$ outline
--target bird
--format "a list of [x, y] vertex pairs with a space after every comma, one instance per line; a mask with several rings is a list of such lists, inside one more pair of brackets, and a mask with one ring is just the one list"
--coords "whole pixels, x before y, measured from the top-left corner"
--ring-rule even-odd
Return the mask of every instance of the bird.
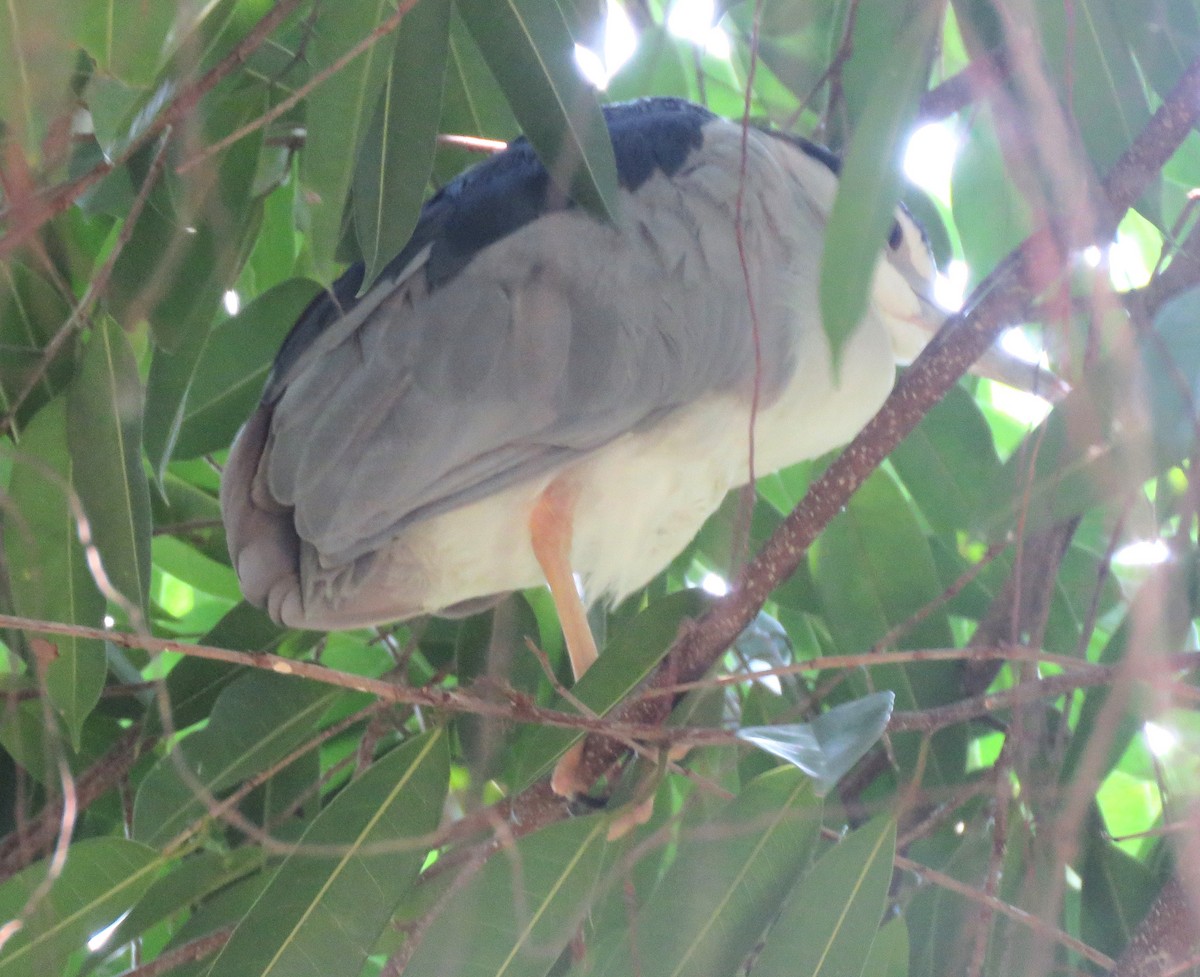
[[932, 299], [936, 268], [924, 231], [903, 206], [898, 207], [874, 273], [867, 310], [835, 362], [819, 316], [818, 285], [826, 226], [838, 186], [839, 162], [831, 152], [799, 136], [731, 121], [683, 99], [656, 97], [603, 106], [618, 174], [618, 208], [607, 222], [563, 194], [523, 136], [445, 185], [425, 203], [410, 241], [363, 294], [364, 266], [354, 266], [303, 311], [278, 353], [259, 405], [235, 438], [222, 477], [221, 502], [231, 559], [246, 599], [286, 627], [332, 630], [378, 625], [428, 614], [463, 615], [487, 608], [512, 591], [549, 584], [576, 681], [598, 656], [585, 604], [618, 600], [647, 583], [685, 547], [732, 488], [847, 443], [879, 408], [894, 384], [897, 366], [914, 358], [946, 316]]

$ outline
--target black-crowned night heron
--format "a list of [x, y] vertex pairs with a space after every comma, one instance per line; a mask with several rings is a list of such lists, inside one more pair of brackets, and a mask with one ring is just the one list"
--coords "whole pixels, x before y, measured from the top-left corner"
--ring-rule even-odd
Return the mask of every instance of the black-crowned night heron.
[[[743, 161], [743, 128], [685, 101], [659, 98], [606, 107], [621, 188], [616, 224], [606, 224], [554, 194], [546, 171], [524, 139], [463, 174], [428, 201], [410, 243], [361, 299], [362, 267], [353, 268], [304, 312], [279, 353], [260, 405], [234, 443], [221, 487], [230, 551], [246, 597], [285, 626], [329, 630], [479, 608], [508, 591], [549, 583], [577, 678], [597, 656], [572, 573], [580, 574], [588, 600], [622, 597], [648, 581], [685, 546], [729, 490], [750, 480], [751, 405], [758, 388], [753, 459], [758, 474], [814, 457], [848, 441], [879, 407], [893, 385], [896, 363], [915, 356], [942, 318], [928, 301], [935, 269], [921, 231], [901, 208], [876, 271], [868, 312], [844, 348], [837, 377], [819, 318], [817, 288], [825, 225], [837, 187], [836, 163], [825, 150], [793, 137], [751, 128]], [[743, 186], [739, 229], [734, 211]]]

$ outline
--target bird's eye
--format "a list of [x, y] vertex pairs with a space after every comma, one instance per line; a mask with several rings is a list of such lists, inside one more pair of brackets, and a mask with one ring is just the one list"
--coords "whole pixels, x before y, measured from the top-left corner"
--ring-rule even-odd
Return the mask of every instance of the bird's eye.
[[900, 247], [903, 239], [903, 234], [901, 226], [897, 219], [893, 224], [888, 239], [889, 248], [894, 251]]

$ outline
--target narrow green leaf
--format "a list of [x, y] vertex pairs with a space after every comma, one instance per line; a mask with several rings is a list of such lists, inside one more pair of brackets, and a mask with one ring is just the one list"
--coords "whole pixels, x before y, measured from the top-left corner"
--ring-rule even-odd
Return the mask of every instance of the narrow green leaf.
[[[212, 802], [211, 797], [223, 793], [243, 780], [275, 763], [313, 735], [318, 718], [344, 693], [328, 686], [253, 669], [240, 677], [220, 693], [205, 728], [184, 739], [178, 747], [183, 757], [164, 756], [140, 784], [134, 807], [134, 836], [151, 844], [163, 844], [204, 816]], [[191, 776], [180, 773], [181, 762]]]
[[61, 873], [45, 897], [35, 900], [27, 916], [25, 912], [31, 896], [46, 879], [49, 864], [45, 860], [17, 874], [0, 886], [0, 920], [22, 919], [24, 924], [0, 951], [0, 977], [23, 977], [64, 973], [68, 959], [79, 950], [93, 933], [113, 922], [139, 899], [154, 880], [161, 864], [156, 852], [137, 843], [115, 838], [95, 838], [73, 844]]
[[885, 68], [880, 71], [851, 138], [825, 236], [819, 291], [822, 320], [836, 367], [843, 346], [867, 310], [876, 262], [885, 243], [898, 199], [902, 179], [901, 164], [905, 142], [917, 110], [918, 99], [926, 88], [933, 42], [943, 14], [942, 0], [921, 0], [894, 46]]
[[433, 164], [447, 61], [451, 0], [422, 0], [403, 20], [370, 123], [357, 156], [353, 180], [354, 226], [367, 271], [360, 291], [365, 292], [387, 264], [403, 247], [415, 226]]
[[207, 971], [208, 977], [357, 977], [396, 905], [414, 881], [428, 851], [415, 841], [435, 828], [440, 820], [449, 776], [449, 758], [445, 732], [439, 729], [410, 741], [375, 763], [366, 773], [343, 790], [314, 820]]
[[617, 210], [617, 176], [611, 142], [594, 91], [586, 84], [574, 61], [574, 43], [558, 5], [534, 0], [458, 0], [456, 6], [505, 94], [521, 127], [559, 188], [598, 217], [612, 220]]
[[513, 848], [494, 854], [479, 874], [459, 889], [423, 936], [404, 973], [408, 977], [545, 977], [577, 930], [592, 900], [604, 891], [597, 884], [604, 866], [609, 818], [600, 815], [560, 822], [519, 840]]
[[[237, 314], [213, 329], [196, 364], [183, 408], [173, 456], [177, 458], [191, 458], [226, 447], [257, 403], [275, 356], [297, 318], [318, 291], [318, 285], [307, 279], [290, 279], [257, 297]], [[151, 385], [152, 396], [162, 388]]]
[[[355, 161], [373, 113], [396, 39], [395, 31], [375, 43], [316, 88], [306, 99], [306, 142], [301, 158], [301, 173], [304, 184], [314, 197], [310, 205], [313, 260], [322, 280], [333, 278], [335, 252], [342, 234], [346, 200], [355, 168]], [[314, 75], [333, 64], [389, 16], [393, 5], [387, 0], [343, 0], [316, 8], [306, 58]]]
[[752, 977], [860, 977], [878, 931], [892, 876], [896, 831], [895, 822], [881, 816], [847, 837], [819, 859], [787, 899], [767, 935], [766, 943], [751, 972]]
[[[690, 590], [675, 593], [653, 603], [617, 633], [605, 647], [604, 652], [573, 688], [572, 695], [599, 715], [606, 714], [649, 674], [669, 649], [683, 622], [699, 616], [710, 599], [700, 590]], [[531, 783], [550, 769], [556, 760], [582, 736], [582, 731], [551, 727], [538, 727], [531, 730], [512, 750], [517, 767], [513, 777], [517, 789]], [[558, 698], [551, 707], [570, 712], [575, 707]]]
[[85, 347], [79, 373], [69, 389], [67, 405], [68, 439], [78, 493], [109, 583], [145, 618], [150, 581], [150, 539], [151, 529], [149, 492], [142, 466], [142, 389], [136, 359], [125, 335], [112, 319], [104, 316]]
[[646, 900], [629, 931], [591, 973], [613, 977], [638, 972], [665, 977], [703, 977], [734, 974], [760, 938], [766, 924], [807, 863], [821, 823], [821, 807], [806, 776], [793, 767], [780, 767], [753, 780], [709, 822], [696, 826], [701, 836], [683, 842], [671, 868]]
[[[4, 515], [4, 546], [14, 612], [19, 615], [92, 627], [100, 626], [106, 604], [88, 568], [69, 495], [74, 491], [74, 469], [68, 446], [66, 401], [60, 397], [41, 410], [26, 429], [16, 457]], [[62, 716], [75, 749], [79, 750], [82, 725], [100, 697], [107, 671], [103, 642], [60, 635], [52, 639], [58, 654], [46, 671], [46, 684], [52, 703]]]

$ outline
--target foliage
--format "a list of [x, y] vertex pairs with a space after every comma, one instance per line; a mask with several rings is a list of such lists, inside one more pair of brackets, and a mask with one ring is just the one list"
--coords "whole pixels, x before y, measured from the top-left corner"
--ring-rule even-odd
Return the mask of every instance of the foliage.
[[[238, 974], [710, 975], [1099, 973], [1200, 943], [1186, 932], [1133, 939], [1159, 892], [1196, 891], [1199, 729], [1194, 649], [1200, 286], [1191, 191], [1200, 181], [1195, 88], [1171, 94], [1200, 55], [1200, 4], [1192, 0], [745, 0], [717, 5], [729, 57], [672, 33], [661, 0], [623, 3], [640, 40], [601, 98], [670, 93], [819, 138], [847, 157], [822, 274], [822, 311], [834, 339], [855, 321], [898, 194], [924, 222], [942, 266], [962, 269], [973, 308], [1019, 291], [1007, 318], [1071, 389], [1055, 402], [971, 377], [959, 382], [865, 482], [717, 665], [718, 676], [679, 699], [667, 730], [696, 748], [664, 773], [663, 737], [597, 788], [604, 809], [569, 811], [545, 789], [545, 771], [595, 720], [570, 721], [579, 701], [602, 715], [638, 693], [688, 619], [733, 605], [698, 590], [775, 532], [830, 460], [760, 477], [752, 512], [732, 498], [664, 574], [624, 604], [592, 615], [607, 654], [568, 697], [527, 645], [566, 675], [561, 635], [546, 593], [516, 594], [488, 614], [326, 636], [282, 631], [241, 601], [219, 523], [219, 469], [289, 326], [309, 299], [354, 259], [375, 275], [403, 245], [424, 195], [476, 159], [457, 136], [510, 139], [522, 128], [544, 158], [577, 158], [569, 191], [600, 220], [616, 211], [615, 176], [595, 97], [573, 65], [572, 38], [597, 47], [605, 10], [599, 0], [218, 0], [210, 3], [12, 0], [0, 14], [0, 612], [0, 676], [0, 974]], [[958, 154], [945, 186], [901, 187], [903, 149], [919, 124], [953, 132]], [[840, 770], [867, 752], [825, 797], [791, 761]], [[1115, 172], [1136, 185], [1136, 207], [1111, 214]], [[1183, 121], [1129, 154], [1161, 108]], [[891, 689], [896, 709], [882, 744], [879, 699], [833, 709]]]

